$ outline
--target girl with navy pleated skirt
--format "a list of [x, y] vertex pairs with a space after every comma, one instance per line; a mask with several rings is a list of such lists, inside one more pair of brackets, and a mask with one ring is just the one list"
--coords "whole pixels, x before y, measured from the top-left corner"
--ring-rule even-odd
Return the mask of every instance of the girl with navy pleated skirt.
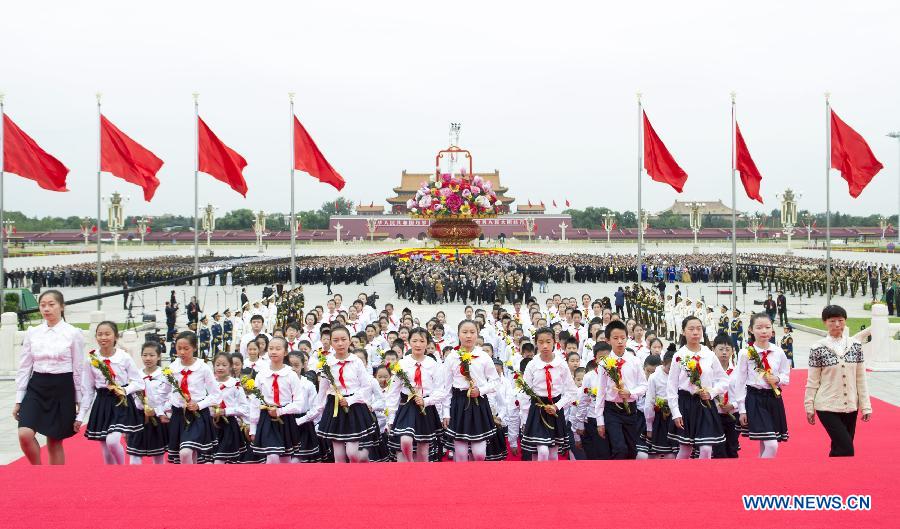
[[[385, 395], [375, 377], [370, 377], [369, 380], [372, 388], [371, 392], [372, 398], [368, 404], [375, 423], [375, 432], [372, 439], [372, 445], [368, 449], [368, 457], [370, 462], [383, 462], [396, 461], [395, 455], [390, 449], [388, 445], [388, 435], [385, 430], [387, 423], [386, 417], [387, 407]], [[367, 362], [367, 355], [356, 354], [364, 364]], [[356, 351], [364, 351], [361, 348]]]
[[100, 441], [104, 462], [108, 464], [125, 464], [125, 452], [121, 442], [123, 435], [134, 433], [143, 429], [144, 414], [138, 411], [134, 401], [128, 396], [142, 389], [140, 374], [132, 358], [123, 350], [116, 347], [118, 336], [118, 329], [116, 323], [104, 321], [97, 325], [95, 334], [99, 350], [90, 352], [86, 362], [82, 382], [82, 398], [75, 428], [79, 429], [84, 419], [88, 418], [85, 436], [90, 440]]
[[645, 442], [638, 446], [638, 459], [643, 459], [642, 452], [648, 458], [674, 458], [678, 450], [678, 443], [669, 438], [669, 434], [674, 432], [674, 421], [666, 398], [668, 378], [674, 356], [674, 351], [667, 351], [663, 357], [663, 361], [648, 378], [647, 385], [647, 391], [644, 401], [644, 413], [646, 424]]
[[349, 353], [350, 335], [346, 327], [337, 325], [331, 329], [330, 346], [335, 351], [317, 364], [320, 375], [316, 409], [322, 415], [317, 426], [318, 436], [331, 441], [335, 463], [359, 463], [368, 462], [368, 448], [375, 444], [376, 421], [367, 404], [372, 400], [372, 377], [365, 365], [357, 355]]
[[212, 370], [206, 363], [195, 357], [198, 345], [197, 335], [191, 331], [184, 331], [177, 335], [175, 342], [176, 360], [169, 366], [163, 370], [163, 375], [172, 387], [167, 406], [167, 417], [160, 418], [164, 422], [168, 421], [169, 431], [168, 459], [170, 463], [191, 464], [212, 462], [218, 440], [217, 434], [209, 408], [221, 402], [221, 393]]
[[[723, 333], [716, 336], [712, 345], [712, 349], [722, 367], [729, 377], [729, 386], [727, 391], [715, 399], [716, 404], [725, 437], [725, 442], [714, 447], [712, 459], [739, 458], [741, 426], [739, 420], [737, 404], [735, 400], [734, 383], [736, 372], [735, 367], [736, 357], [731, 339]], [[752, 339], [747, 344], [753, 344]]]
[[247, 449], [241, 422], [249, 416], [249, 403], [239, 380], [231, 376], [231, 359], [229, 353], [219, 352], [213, 359], [213, 369], [221, 396], [220, 402], [212, 406], [212, 414], [217, 436], [217, 444], [213, 454], [214, 464], [233, 463], [239, 461], [242, 455]]
[[497, 432], [487, 395], [495, 391], [498, 378], [492, 359], [477, 345], [478, 327], [473, 320], [463, 320], [458, 325], [458, 345], [444, 358], [444, 387], [450, 397], [450, 405], [444, 408], [443, 424], [446, 432], [446, 436], [453, 444], [453, 457], [456, 462], [464, 462], [469, 460], [468, 454], [471, 449], [473, 461], [484, 461], [487, 454], [487, 441]]
[[684, 344], [675, 354], [675, 358], [670, 369], [667, 384], [667, 398], [675, 427], [668, 437], [679, 444], [678, 459], [689, 459], [693, 450], [696, 446], [701, 459], [711, 458], [714, 445], [724, 443], [725, 438], [714, 399], [728, 390], [729, 379], [713, 352], [702, 343], [704, 328], [702, 321], [698, 317], [690, 316], [682, 320], [682, 340]]
[[132, 395], [138, 409], [144, 414], [144, 426], [142, 430], [127, 435], [126, 450], [132, 465], [141, 465], [143, 457], [150, 457], [154, 464], [162, 464], [168, 444], [168, 425], [159, 420], [165, 415], [166, 404], [172, 389], [171, 385], [164, 379], [159, 365], [161, 357], [161, 345], [157, 342], [147, 342], [142, 346], [141, 359], [144, 367], [140, 373], [142, 390]]
[[[752, 315], [750, 324], [755, 340], [753, 344], [739, 353], [733, 383], [735, 396], [740, 414], [740, 424], [746, 428], [744, 434], [752, 440], [760, 440], [760, 458], [773, 458], [777, 455], [778, 443], [787, 441], [789, 436], [783, 399], [780, 394], [781, 388], [789, 383], [791, 363], [782, 349], [770, 342], [773, 332], [772, 321], [766, 313]], [[749, 347], [754, 347], [756, 360], [750, 357]]]
[[[410, 331], [409, 340], [412, 351], [392, 366], [393, 375], [387, 395], [387, 409], [395, 411], [389, 421], [390, 427], [389, 447], [397, 453], [397, 460], [401, 462], [428, 462], [431, 445], [443, 435], [440, 415], [435, 405], [444, 401], [446, 394], [441, 366], [434, 358], [425, 355], [426, 347], [431, 337], [424, 328], [418, 327]], [[400, 376], [401, 372], [412, 387], [406, 385]]]
[[557, 460], [560, 453], [566, 454], [570, 448], [569, 443], [569, 428], [563, 412], [565, 408], [577, 400], [577, 390], [566, 360], [555, 354], [555, 339], [552, 329], [546, 327], [536, 330], [535, 339], [539, 355], [530, 361], [521, 376], [524, 383], [534, 391], [537, 399], [532, 398], [529, 410], [522, 432], [522, 452], [534, 453], [537, 461]]
[[267, 464], [291, 463], [300, 461], [294, 458], [303, 455], [315, 457], [318, 452], [318, 442], [314, 435], [310, 436], [308, 429], [301, 430], [297, 421], [310, 406], [309, 399], [310, 393], [303, 388], [303, 383], [310, 383], [305, 378], [301, 380], [290, 366], [285, 363], [288, 345], [287, 341], [281, 337], [275, 337], [270, 340], [268, 347], [269, 369], [258, 374], [255, 379], [255, 385], [263, 397], [253, 439], [253, 451], [260, 455], [265, 455]]

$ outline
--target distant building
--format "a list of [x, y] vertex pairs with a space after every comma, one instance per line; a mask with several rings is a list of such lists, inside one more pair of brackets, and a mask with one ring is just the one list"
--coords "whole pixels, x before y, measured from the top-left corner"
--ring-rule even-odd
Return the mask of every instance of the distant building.
[[[391, 206], [390, 212], [396, 214], [404, 214], [408, 213], [406, 205], [407, 201], [415, 196], [417, 190], [421, 187], [422, 183], [427, 181], [434, 176], [433, 173], [410, 173], [403, 169], [401, 176], [401, 185], [392, 189], [396, 196], [385, 199]], [[492, 184], [493, 189], [502, 203], [502, 211], [509, 211], [509, 206], [515, 199], [504, 195], [509, 189], [501, 185], [499, 170], [490, 173], [482, 173], [476, 172], [474, 176], [479, 176]]]
[[[701, 214], [705, 217], [709, 216], [714, 217], [731, 218], [733, 210], [724, 204], [721, 200], [711, 201], [682, 201], [676, 200], [672, 206], [657, 213], [656, 216], [668, 214], [679, 216], [688, 217], [691, 211], [691, 204], [696, 203], [702, 204], [701, 209]], [[737, 211], [739, 217], [743, 212]]]
[[385, 207], [382, 205], [369, 204], [371, 205], [357, 205], [355, 209], [357, 215], [383, 215]]
[[542, 204], [532, 204], [517, 204], [515, 214], [534, 215], [543, 215], [545, 212], [545, 206]]

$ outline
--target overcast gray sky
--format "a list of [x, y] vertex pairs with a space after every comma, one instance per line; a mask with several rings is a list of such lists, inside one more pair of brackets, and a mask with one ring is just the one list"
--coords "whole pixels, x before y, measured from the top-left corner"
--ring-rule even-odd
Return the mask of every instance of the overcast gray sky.
[[[350, 200], [381, 203], [399, 182], [400, 171], [430, 172], [436, 151], [446, 145], [448, 122], [462, 121], [461, 145], [473, 151], [476, 171], [500, 169], [503, 182], [520, 202], [571, 199], [573, 207], [602, 206], [636, 209], [636, 91], [643, 91], [645, 108], [657, 131], [689, 176], [683, 194], [645, 178], [644, 201], [652, 212], [668, 206], [674, 199], [730, 201], [730, 90], [738, 91], [738, 120], [761, 173], [765, 210], [777, 207], [776, 195], [789, 186], [802, 194], [800, 209], [824, 210], [825, 122], [823, 91], [830, 90], [835, 111], [866, 138], [885, 168], [856, 201], [849, 197], [845, 181], [832, 171], [833, 211], [896, 213], [898, 198], [898, 142], [884, 135], [900, 128], [900, 31], [900, 3], [895, 1], [613, 2], [494, 2], [482, 1], [209, 2], [32, 2], [7, 3], [0, 18], [0, 90], [6, 93], [6, 111], [27, 132], [71, 169], [68, 194], [43, 191], [34, 182], [7, 175], [5, 207], [33, 214], [94, 215], [97, 142], [95, 91], [104, 93], [104, 115], [164, 160], [155, 201], [143, 203], [141, 189], [104, 174], [104, 194], [116, 189], [132, 197], [125, 213], [192, 213], [194, 126], [191, 92], [200, 91], [201, 115], [221, 139], [248, 159], [245, 176], [250, 189], [246, 201], [223, 184], [201, 173], [200, 199], [228, 210], [241, 207], [285, 212], [289, 207], [290, 127], [287, 91], [297, 92], [296, 112], [326, 156], [349, 183], [343, 193]], [[309, 210], [336, 196], [334, 189], [298, 172], [297, 208]], [[738, 209], [757, 210], [739, 188]]]

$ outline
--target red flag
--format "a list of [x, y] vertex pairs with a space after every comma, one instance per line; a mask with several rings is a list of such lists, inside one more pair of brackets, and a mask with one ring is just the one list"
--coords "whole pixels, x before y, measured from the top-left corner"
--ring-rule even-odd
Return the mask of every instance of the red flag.
[[306, 172], [320, 181], [331, 185], [339, 191], [344, 187], [345, 181], [324, 157], [319, 149], [295, 115], [294, 120], [294, 145], [295, 169]]
[[93, 225], [91, 229], [92, 234], [97, 232], [97, 226], [95, 225]]
[[148, 225], [146, 228], [145, 232], [146, 234], [150, 234], [151, 232], [151, 227]]
[[61, 162], [46, 152], [11, 120], [8, 115], [4, 114], [3, 123], [3, 170], [35, 181], [41, 188], [53, 191], [64, 192], [68, 191], [66, 184], [66, 177], [69, 171]]
[[844, 122], [832, 110], [831, 115], [831, 162], [832, 168], [839, 170], [843, 178], [848, 182], [850, 195], [856, 199], [872, 179], [884, 166], [877, 160], [866, 142], [859, 134]]
[[687, 179], [687, 175], [674, 159], [654, 130], [645, 112], [643, 116], [644, 131], [643, 135], [644, 143], [644, 167], [652, 179], [659, 182], [666, 183], [673, 187], [680, 194]]
[[741, 181], [749, 198], [764, 203], [759, 191], [762, 178], [751, 156], [740, 131], [737, 122], [735, 122], [736, 168], [740, 174]]
[[566, 199], [565, 202], [566, 207], [570, 207], [570, 203], [568, 199]]
[[202, 119], [198, 117], [199, 149], [199, 170], [210, 175], [223, 182], [229, 184], [231, 188], [245, 197], [248, 189], [242, 173], [247, 164], [246, 159], [223, 143], [209, 128]]
[[613, 222], [611, 230], [612, 228], [613, 230], [616, 229], [617, 225], [618, 224], [614, 223]]
[[143, 188], [145, 201], [150, 202], [160, 181], [155, 176], [164, 163], [158, 157], [125, 134], [109, 121], [105, 116], [101, 115], [101, 169], [127, 181]]
[[557, 207], [557, 205], [554, 199], [552, 202], [553, 207]]

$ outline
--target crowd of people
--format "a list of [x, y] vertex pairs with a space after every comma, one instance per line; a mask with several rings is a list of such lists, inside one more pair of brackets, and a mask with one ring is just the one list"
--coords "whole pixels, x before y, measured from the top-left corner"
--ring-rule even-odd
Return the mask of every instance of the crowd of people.
[[[686, 299], [664, 300], [657, 289], [629, 284], [610, 298], [546, 296], [481, 297], [480, 304], [466, 305], [462, 320], [450, 322], [443, 311], [414, 317], [412, 309], [377, 304], [363, 293], [350, 302], [337, 293], [310, 309], [297, 289], [283, 292], [272, 300], [275, 310], [253, 312], [230, 336], [205, 351], [196, 332], [178, 332], [168, 354], [156, 341], [143, 344], [139, 364], [117, 345], [118, 327], [110, 321], [96, 327], [97, 349], [86, 353], [82, 334], [63, 320], [64, 299], [57, 290], [44, 291], [39, 300], [43, 323], [26, 331], [18, 377], [15, 413], [22, 450], [31, 463], [41, 462], [35, 433], [47, 435], [50, 463], [64, 463], [63, 440], [79, 433], [99, 443], [104, 462], [140, 464], [147, 457], [158, 463], [258, 463], [412, 461], [554, 460], [559, 459], [734, 458], [749, 442], [758, 446], [759, 457], [774, 457], [789, 434], [781, 388], [789, 384], [792, 363], [789, 334], [778, 341], [769, 311], [752, 315], [747, 329], [733, 327], [740, 315], [724, 306], [717, 311]], [[867, 421], [871, 415], [860, 338], [845, 336], [846, 311], [830, 305], [821, 314], [830, 334], [811, 348], [805, 406], [809, 423], [819, 419], [831, 437], [831, 456], [851, 456], [857, 412]], [[448, 263], [395, 263], [394, 274], [428, 274]], [[515, 260], [487, 260], [495, 269], [482, 270], [493, 277], [519, 273]]]

